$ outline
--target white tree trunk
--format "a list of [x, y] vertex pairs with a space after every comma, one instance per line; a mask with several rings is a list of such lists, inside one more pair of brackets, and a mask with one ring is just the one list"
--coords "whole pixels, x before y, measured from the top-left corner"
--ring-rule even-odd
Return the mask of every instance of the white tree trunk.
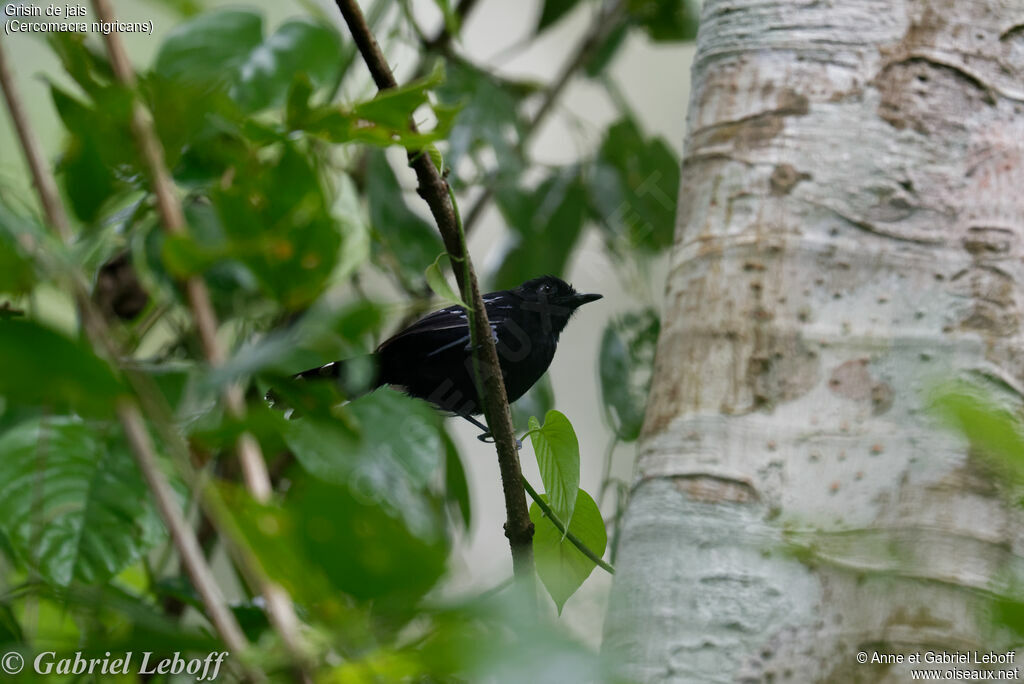
[[823, 681], [906, 682], [914, 665], [860, 665], [857, 652], [902, 654], [1007, 650], [1008, 637], [992, 628], [988, 599], [1024, 588], [1023, 518], [981, 456], [927, 411], [928, 389], [936, 380], [971, 376], [997, 380], [1009, 402], [1019, 400], [1024, 382], [1022, 339], [1024, 200], [1024, 3], [1020, 0], [705, 0], [695, 62], [675, 243], [654, 377], [631, 503], [625, 518], [604, 646], [624, 657], [627, 673], [640, 682]]

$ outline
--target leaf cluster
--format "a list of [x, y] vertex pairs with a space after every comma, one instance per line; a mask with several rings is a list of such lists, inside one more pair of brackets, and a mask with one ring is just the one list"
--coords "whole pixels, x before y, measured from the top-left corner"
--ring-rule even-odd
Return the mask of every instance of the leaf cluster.
[[[388, 389], [352, 400], [370, 373], [345, 385], [294, 382], [293, 372], [371, 351], [386, 329], [425, 306], [430, 290], [458, 299], [444, 279], [441, 241], [417, 205], [406, 199], [408, 180], [387, 148], [425, 149], [461, 194], [485, 184], [508, 225], [507, 247], [488, 277], [495, 287], [511, 286], [540, 273], [565, 274], [588, 231], [597, 231], [608, 254], [619, 264], [657, 257], [671, 244], [678, 162], [664, 141], [646, 135], [628, 111], [602, 134], [598, 149], [567, 166], [540, 168], [530, 156], [531, 109], [545, 88], [504, 78], [458, 55], [452, 48], [424, 47], [422, 75], [382, 95], [370, 97], [350, 43], [330, 23], [308, 15], [269, 27], [260, 13], [246, 9], [201, 10], [183, 1], [184, 18], [164, 39], [133, 93], [117, 83], [101, 42], [79, 34], [52, 34], [48, 43], [67, 77], [49, 82], [49, 97], [60, 119], [61, 152], [54, 166], [62, 199], [73, 220], [74, 242], [58, 242], [27, 199], [0, 187], [0, 439], [0, 648], [185, 651], [217, 650], [219, 638], [178, 557], [114, 415], [126, 396], [145, 405], [150, 433], [184, 435], [194, 465], [228, 505], [227, 524], [213, 526], [162, 439], [156, 440], [162, 465], [207, 554], [241, 548], [294, 602], [322, 678], [340, 681], [520, 681], [542, 669], [577, 672], [582, 681], [612, 681], [605, 664], [556, 629], [522, 613], [512, 590], [461, 602], [440, 601], [454, 543], [474, 523], [474, 507], [462, 456], [433, 408]], [[580, 488], [580, 446], [568, 418], [553, 409], [554, 391], [545, 379], [517, 407], [517, 423], [529, 431], [547, 493], [532, 509], [538, 572], [559, 610], [596, 566], [579, 545], [600, 557], [608, 546], [604, 523], [594, 499]], [[637, 438], [658, 318], [646, 310], [610, 324], [601, 345], [602, 400], [620, 440]], [[685, 2], [629, 2], [580, 71], [600, 80], [629, 31], [662, 41], [692, 38]], [[149, 173], [130, 132], [133, 97], [150, 113], [185, 215], [186, 232], [162, 231]], [[231, 610], [256, 648], [240, 656], [272, 676], [288, 677], [292, 658], [269, 623], [254, 586], [230, 576]], [[196, 276], [208, 287], [229, 357], [214, 368], [204, 362], [184, 282]], [[245, 432], [259, 441], [276, 486], [270, 501], [256, 501], [243, 489], [233, 444]], [[114, 325], [113, 354], [89, 345], [66, 284], [80, 276]], [[383, 35], [419, 32], [408, 15], [382, 6], [371, 14]], [[363, 282], [384, 276], [413, 306], [388, 305], [365, 294]], [[533, 39], [549, 29], [579, 2], [546, 2]], [[245, 390], [245, 418], [231, 417], [219, 397], [233, 383]], [[295, 413], [287, 416], [262, 401], [271, 387]], [[460, 16], [442, 1], [447, 31], [457, 40]], [[539, 182], [522, 181], [539, 167]]]

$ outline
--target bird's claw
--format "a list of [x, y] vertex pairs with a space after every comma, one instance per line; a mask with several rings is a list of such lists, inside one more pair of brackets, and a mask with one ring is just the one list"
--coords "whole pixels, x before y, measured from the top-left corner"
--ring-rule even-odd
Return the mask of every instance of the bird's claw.
[[[495, 438], [494, 438], [492, 433], [488, 431], [481, 434], [476, 437], [482, 442], [490, 444], [495, 442]], [[522, 441], [517, 438], [516, 437], [515, 442], [516, 451], [520, 451], [522, 448]]]

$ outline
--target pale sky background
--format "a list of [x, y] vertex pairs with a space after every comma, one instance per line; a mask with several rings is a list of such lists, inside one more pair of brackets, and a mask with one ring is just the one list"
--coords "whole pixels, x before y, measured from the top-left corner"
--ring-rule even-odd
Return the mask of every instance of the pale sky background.
[[[604, 293], [605, 298], [580, 310], [563, 335], [550, 372], [558, 408], [571, 419], [579, 437], [582, 463], [581, 486], [596, 496], [610, 433], [603, 421], [597, 371], [597, 355], [601, 332], [611, 316], [639, 307], [636, 297], [625, 292], [605, 257], [598, 236], [592, 231], [575, 255], [569, 278], [579, 291]], [[461, 47], [479, 65], [497, 67], [501, 74], [545, 82], [552, 79], [587, 26], [596, 3], [584, 2], [526, 51], [507, 50], [529, 35], [538, 18], [539, 0], [482, 0], [462, 30]], [[504, 508], [494, 450], [475, 439], [476, 429], [457, 419], [450, 419], [470, 478], [474, 515], [474, 527], [452, 555], [452, 578], [444, 592], [460, 594], [494, 587], [511, 574], [510, 552], [503, 532]], [[610, 72], [648, 134], [661, 135], [678, 155], [682, 149], [693, 45], [653, 44], [634, 31], [616, 56]], [[569, 163], [597, 148], [603, 128], [619, 116], [600, 86], [583, 78], [576, 78], [565, 91], [559, 107], [532, 140], [532, 152], [542, 163]], [[47, 87], [48, 78], [69, 86], [71, 82], [59, 73], [57, 61], [37, 36], [1, 36], [30, 117], [49, 157], [55, 159], [63, 144]], [[155, 36], [122, 34], [137, 69], [149, 66], [162, 37], [179, 19], [154, 0], [113, 0], [115, 11], [122, 21], [154, 21]], [[567, 602], [561, 620], [589, 644], [598, 646], [610, 578], [598, 568], [578, 593]], [[469, 243], [479, 272], [496, 264], [501, 249], [503, 221], [492, 203]], [[29, 191], [28, 180], [5, 108], [0, 110], [0, 183]], [[285, 19], [305, 14], [310, 6], [320, 6], [327, 16], [337, 16], [333, 2], [318, 0], [307, 5], [295, 0], [264, 0], [257, 2], [208, 2], [208, 6], [244, 6], [262, 8], [268, 33]], [[383, 48], [400, 75], [414, 62], [414, 53], [400, 43], [384, 41]], [[413, 7], [428, 35], [433, 35], [440, 20], [433, 0], [413, 0]], [[628, 481], [632, 476], [634, 446], [624, 445], [615, 450], [613, 473]], [[660, 307], [665, 272], [664, 261], [650, 268], [648, 302]], [[521, 451], [524, 473], [538, 488], [541, 483], [530, 444]], [[376, 294], [387, 302], [400, 297], [383, 279], [370, 279]], [[374, 93], [367, 77], [363, 93], [346, 92], [349, 97], [369, 97]], [[412, 194], [409, 205], [426, 216], [425, 208]], [[602, 511], [608, 517], [612, 500], [609, 496]], [[402, 181], [412, 189], [411, 171]], [[342, 36], [349, 36], [337, 17]]]

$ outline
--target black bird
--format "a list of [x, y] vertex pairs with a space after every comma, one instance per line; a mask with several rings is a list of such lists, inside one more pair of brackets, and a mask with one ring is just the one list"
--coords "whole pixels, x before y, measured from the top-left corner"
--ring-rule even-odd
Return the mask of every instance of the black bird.
[[[381, 343], [372, 355], [376, 371], [368, 389], [372, 390], [384, 385], [392, 385], [411, 396], [426, 400], [441, 409], [463, 417], [486, 432], [479, 439], [489, 438], [488, 428], [473, 417], [483, 411], [474, 380], [468, 318], [465, 309], [456, 305], [430, 313]], [[600, 294], [578, 294], [571, 285], [553, 276], [544, 276], [527, 281], [515, 289], [492, 292], [483, 296], [509, 402], [514, 402], [529, 390], [547, 370], [553, 358], [560, 334], [578, 307], [601, 298]], [[334, 378], [345, 384], [347, 361], [341, 360], [299, 373], [295, 377], [307, 379]]]

